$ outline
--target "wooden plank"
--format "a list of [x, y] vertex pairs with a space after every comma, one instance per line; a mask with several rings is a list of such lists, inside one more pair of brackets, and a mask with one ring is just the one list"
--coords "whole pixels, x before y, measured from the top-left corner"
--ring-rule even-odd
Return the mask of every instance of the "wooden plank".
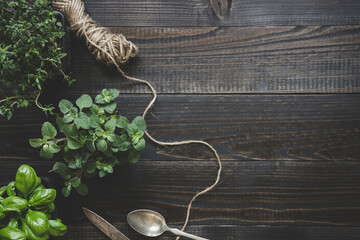
[[[195, 202], [191, 217], [190, 226], [199, 226], [195, 232], [208, 237], [214, 235], [217, 228], [207, 230], [201, 226], [210, 225], [222, 226], [237, 225], [290, 225], [294, 228], [304, 229], [302, 225], [319, 226], [360, 226], [360, 153], [359, 149], [360, 127], [359, 94], [314, 95], [161, 95], [152, 112], [160, 119], [148, 116], [149, 131], [156, 137], [165, 141], [193, 138], [201, 138], [213, 144], [223, 158], [224, 170], [220, 185], [215, 189]], [[217, 166], [210, 152], [195, 145], [182, 148], [163, 148], [148, 142], [139, 164], [117, 167], [114, 174], [103, 179], [94, 179], [85, 181], [91, 186], [89, 197], [83, 198], [75, 195], [66, 200], [59, 196], [57, 204], [59, 214], [70, 227], [71, 231], [66, 239], [80, 239], [95, 231], [88, 222], [81, 211], [82, 206], [88, 207], [115, 224], [124, 224], [127, 212], [139, 208], [150, 208], [162, 212], [171, 225], [180, 225], [184, 219], [187, 204], [194, 193], [211, 184], [215, 177]], [[40, 123], [46, 119], [41, 112], [31, 110], [17, 113], [11, 122], [0, 120], [0, 183], [12, 179], [19, 164], [31, 164], [40, 175], [45, 175], [55, 162], [39, 159], [37, 151], [28, 146], [27, 140], [40, 134]], [[119, 99], [121, 113], [131, 118], [140, 114], [151, 97], [138, 95], [122, 95]], [[59, 92], [45, 99], [51, 103], [63, 96], [74, 101], [75, 96], [67, 92]], [[319, 232], [309, 231], [309, 239], [333, 238], [320, 228]], [[50, 175], [57, 189], [61, 189], [62, 181], [54, 175]], [[241, 229], [228, 233], [230, 237], [247, 235]], [[136, 238], [133, 232], [121, 226], [118, 228]], [[349, 237], [357, 233], [358, 228], [350, 228]], [[281, 232], [269, 227], [276, 237]], [[257, 238], [265, 239], [266, 234], [262, 233]]]
[[120, 0], [114, 1], [84, 0], [87, 12], [97, 21], [103, 25], [108, 26], [261, 26], [306, 25], [333, 25], [360, 24], [360, 1], [352, 0], [339, 1], [335, 0], [320, 1], [306, 0], [300, 1], [290, 0], [275, 0], [271, 1], [263, 0], [255, 0], [229, 1], [228, 7], [225, 16], [217, 15], [211, 6], [209, 0], [163, 0], [159, 1], [153, 0]]
[[[224, 164], [224, 169], [220, 184], [213, 190], [200, 198], [194, 203], [190, 221], [190, 225], [289, 225], [300, 226], [305, 224], [313, 226], [333, 225], [338, 226], [360, 226], [360, 172], [360, 161], [343, 161], [339, 162], [327, 161], [318, 162], [304, 161], [256, 161], [226, 160]], [[127, 213], [134, 209], [148, 208], [161, 212], [170, 224], [182, 224], [185, 217], [187, 204], [195, 193], [210, 185], [214, 180], [217, 169], [215, 161], [195, 161], [171, 160], [164, 158], [159, 161], [141, 161], [136, 164], [117, 167], [114, 173], [102, 179], [82, 179], [91, 186], [89, 194], [86, 198], [72, 194], [69, 199], [64, 199], [59, 195], [57, 201], [59, 216], [70, 225], [78, 225], [87, 221], [80, 207], [84, 206], [98, 213], [112, 223], [125, 222]], [[16, 170], [20, 163], [31, 164], [40, 175], [51, 168], [51, 161], [34, 159], [27, 161], [11, 159], [2, 159], [2, 165], [7, 167], [0, 169], [1, 179], [13, 178]], [[61, 189], [63, 183], [53, 175], [57, 189]]]
[[[234, 160], [238, 159], [245, 160], [360, 160], [360, 95], [354, 94], [336, 95], [184, 95], [161, 95], [152, 111], [160, 120], [149, 115], [147, 119], [149, 131], [156, 138], [167, 141], [190, 139], [204, 139], [214, 145], [224, 159]], [[29, 138], [39, 137], [41, 125], [46, 119], [39, 109], [35, 115], [33, 110], [17, 112], [12, 121], [0, 120], [0, 157], [5, 158], [27, 159], [37, 158], [37, 151], [31, 148], [27, 142]], [[145, 160], [160, 160], [164, 157], [173, 159], [195, 157], [199, 159], [208, 159], [212, 154], [200, 146], [180, 147], [165, 149], [149, 143], [148, 147], [143, 156]], [[131, 118], [141, 114], [150, 100], [150, 95], [121, 95], [119, 99], [119, 109], [122, 114]], [[58, 102], [61, 98], [76, 99], [76, 97], [65, 92], [59, 92], [48, 98], [46, 102]]]
[[[286, 240], [290, 239], [295, 240], [337, 240], [341, 239], [352, 240], [357, 240], [360, 233], [360, 229], [356, 227], [317, 227], [301, 226], [297, 227], [283, 226], [260, 226], [256, 227], [250, 226], [224, 225], [226, 226], [210, 225], [206, 225], [204, 226], [188, 226], [186, 231], [190, 233], [211, 239], [225, 240], [233, 240], [237, 239], [246, 240]], [[85, 226], [71, 227], [69, 233], [65, 239], [101, 239], [108, 240], [99, 230], [92, 226]], [[148, 239], [136, 233], [126, 224], [116, 224], [116, 227], [125, 233], [132, 239], [140, 240], [143, 239]], [[165, 234], [160, 238], [163, 240], [167, 240], [174, 239], [174, 236], [170, 234]]]
[[[122, 33], [134, 42], [140, 48], [140, 54], [128, 64], [122, 67], [129, 75], [150, 81], [159, 93], [336, 93], [360, 93], [360, 26], [350, 26], [276, 27], [272, 28], [262, 27], [181, 28], [110, 28], [113, 32]], [[71, 88], [71, 92], [81, 92], [85, 89], [91, 92], [97, 92], [103, 88], [104, 84], [109, 87], [116, 87], [127, 93], [143, 93], [148, 91], [144, 86], [132, 86], [130, 82], [122, 79], [113, 68], [105, 67], [94, 60], [85, 47], [83, 42], [72, 38], [72, 65], [73, 77], [79, 81]]]

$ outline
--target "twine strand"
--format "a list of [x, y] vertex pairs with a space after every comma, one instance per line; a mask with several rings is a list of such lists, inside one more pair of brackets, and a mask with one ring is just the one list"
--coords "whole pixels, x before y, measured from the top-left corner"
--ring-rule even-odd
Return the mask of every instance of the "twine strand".
[[[131, 57], [135, 57], [138, 52], [138, 48], [121, 34], [114, 34], [107, 28], [98, 26], [85, 11], [84, 3], [80, 0], [54, 0], [53, 4], [55, 9], [63, 12], [66, 16], [70, 24], [70, 28], [75, 31], [78, 37], [84, 39], [89, 50], [95, 56], [98, 61], [108, 65], [114, 65], [119, 73], [124, 77], [129, 80], [144, 84], [149, 88], [153, 96], [153, 97], [145, 109], [142, 116], [144, 119], [151, 108], [154, 104], [157, 98], [157, 93], [153, 86], [148, 81], [129, 76], [123, 72], [119, 65], [127, 62]], [[215, 148], [207, 142], [200, 140], [191, 140], [168, 142], [158, 140], [151, 136], [147, 130], [145, 134], [150, 140], [159, 145], [164, 146], [175, 146], [191, 144], [201, 144], [207, 146], [214, 154], [217, 160], [218, 166], [218, 170], [216, 179], [212, 185], [197, 193], [196, 193], [188, 204], [186, 218], [183, 226], [181, 230], [184, 231], [188, 223], [191, 209], [193, 203], [199, 196], [208, 192], [214, 188], [219, 183], [222, 170], [222, 162]], [[175, 238], [178, 240], [180, 237]]]

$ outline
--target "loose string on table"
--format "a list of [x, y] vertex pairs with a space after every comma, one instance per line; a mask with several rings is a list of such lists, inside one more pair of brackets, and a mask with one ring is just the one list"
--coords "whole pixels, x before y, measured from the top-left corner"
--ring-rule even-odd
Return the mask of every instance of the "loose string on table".
[[[115, 34], [105, 27], [99, 27], [85, 11], [84, 3], [80, 0], [54, 0], [53, 5], [55, 9], [64, 13], [70, 24], [70, 28], [75, 31], [78, 37], [84, 39], [90, 52], [95, 55], [96, 59], [101, 62], [108, 65], [114, 65], [119, 73], [124, 77], [129, 80], [144, 84], [151, 90], [153, 97], [147, 106], [142, 115], [144, 119], [155, 102], [157, 98], [157, 94], [153, 86], [148, 81], [129, 76], [123, 72], [119, 65], [127, 62], [132, 57], [136, 56], [138, 52], [136, 45], [129, 41], [121, 34]], [[182, 231], [185, 229], [188, 223], [191, 209], [193, 202], [201, 195], [206, 193], [214, 188], [219, 183], [222, 170], [222, 165], [221, 160], [215, 148], [207, 142], [200, 140], [189, 140], [170, 142], [160, 141], [151, 136], [147, 130], [145, 133], [148, 138], [155, 143], [162, 146], [176, 146], [190, 144], [201, 144], [206, 146], [213, 152], [216, 157], [218, 165], [218, 170], [215, 182], [212, 185], [197, 193], [194, 196], [188, 204], [186, 218], [183, 226]]]

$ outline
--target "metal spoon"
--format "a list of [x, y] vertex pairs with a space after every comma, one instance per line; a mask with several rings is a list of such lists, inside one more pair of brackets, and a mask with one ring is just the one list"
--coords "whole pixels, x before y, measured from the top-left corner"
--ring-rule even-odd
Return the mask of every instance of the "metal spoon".
[[127, 217], [127, 220], [130, 226], [136, 231], [145, 236], [151, 237], [155, 237], [159, 236], [165, 232], [165, 231], [169, 231], [176, 235], [186, 237], [191, 239], [200, 240], [209, 240], [204, 238], [203, 238], [190, 234], [181, 231], [177, 229], [168, 227], [164, 218], [160, 213], [151, 210], [143, 209], [138, 209], [140, 210], [135, 210], [129, 213]]

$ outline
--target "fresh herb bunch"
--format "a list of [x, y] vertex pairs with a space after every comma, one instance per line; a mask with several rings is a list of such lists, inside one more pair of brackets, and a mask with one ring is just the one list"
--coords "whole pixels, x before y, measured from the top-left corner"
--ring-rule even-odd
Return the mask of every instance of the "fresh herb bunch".
[[56, 190], [51, 188], [47, 189], [41, 184], [41, 180], [36, 174], [33, 168], [27, 165], [23, 165], [18, 168], [16, 175], [15, 180], [7, 185], [0, 188], [0, 239], [17, 239], [21, 240], [32, 239], [49, 239], [49, 235], [56, 237], [63, 236], [67, 231], [67, 227], [62, 223], [60, 219], [51, 220], [51, 214], [55, 208], [54, 201], [56, 197]]
[[50, 105], [42, 106], [37, 100], [40, 94], [48, 81], [58, 75], [62, 76], [69, 84], [73, 82], [62, 70], [62, 59], [67, 55], [62, 50], [58, 40], [64, 36], [62, 24], [57, 17], [58, 13], [53, 11], [50, 0], [0, 0], [0, 114], [10, 119], [15, 109], [27, 107], [31, 104], [35, 102], [37, 106], [46, 112], [52, 112], [54, 108]]
[[56, 162], [52, 171], [56, 172], [65, 179], [65, 186], [62, 191], [63, 194], [66, 198], [74, 187], [80, 195], [87, 195], [88, 191], [88, 186], [82, 180], [82, 176], [91, 177], [97, 175], [102, 178], [108, 173], [113, 173], [113, 167], [121, 162], [126, 162], [135, 163], [139, 160], [140, 152], [145, 146], [145, 141], [143, 137], [146, 127], [146, 122], [142, 117], [138, 116], [130, 123], [127, 118], [119, 114], [115, 100], [119, 96], [119, 91], [115, 89], [104, 89], [100, 94], [96, 96], [94, 103], [90, 96], [85, 94], [76, 100], [76, 107], [69, 101], [64, 99], [59, 102], [59, 108], [62, 114], [57, 116], [56, 121], [59, 131], [64, 135], [57, 138], [58, 132], [54, 126], [49, 122], [45, 122], [42, 126], [42, 138], [32, 139], [29, 142], [31, 146], [37, 148], [41, 147], [40, 156], [47, 159], [53, 158], [54, 153], [62, 152], [65, 163], [61, 162]]

